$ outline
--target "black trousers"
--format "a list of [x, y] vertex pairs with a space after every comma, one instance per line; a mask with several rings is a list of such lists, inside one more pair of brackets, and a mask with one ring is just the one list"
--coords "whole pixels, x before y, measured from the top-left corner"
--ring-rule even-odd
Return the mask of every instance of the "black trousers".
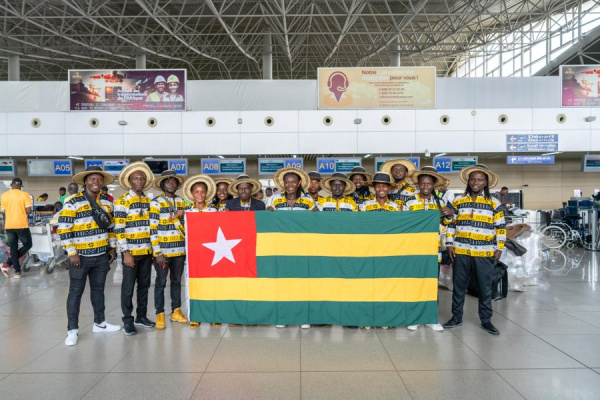
[[165, 305], [164, 292], [166, 285], [167, 277], [170, 272], [170, 283], [171, 311], [181, 307], [181, 281], [184, 269], [185, 256], [178, 256], [176, 257], [166, 257], [166, 266], [164, 267], [155, 263], [156, 276], [154, 294], [154, 299], [156, 311], [156, 314], [163, 313], [165, 312]]
[[492, 273], [495, 262], [493, 257], [474, 257], [462, 255], [456, 255], [453, 264], [453, 282], [452, 313], [454, 318], [462, 320], [465, 296], [472, 268], [475, 270], [475, 274], [479, 291], [478, 307], [479, 317], [482, 323], [489, 322], [493, 314], [491, 299], [492, 283]]
[[137, 280], [137, 290], [136, 317], [146, 317], [148, 298], [148, 292], [151, 282], [152, 256], [153, 255], [134, 256], [134, 268], [123, 265], [123, 277], [121, 291], [121, 308], [124, 315], [122, 319], [124, 323], [133, 322], [133, 305], [132, 301], [135, 285]]
[[81, 300], [86, 284], [86, 278], [89, 278], [90, 286], [90, 297], [94, 312], [94, 322], [99, 324], [105, 321], [105, 301], [104, 290], [107, 275], [110, 269], [109, 262], [109, 257], [106, 253], [98, 256], [86, 257], [80, 257], [81, 263], [81, 268], [69, 267], [69, 273], [70, 281], [67, 302], [68, 330], [74, 329], [78, 329], [78, 324]]
[[[21, 273], [21, 269], [19, 259], [31, 249], [32, 245], [32, 237], [29, 228], [25, 228], [23, 229], [6, 229], [7, 237], [8, 238], [11, 255], [11, 259], [12, 265], [17, 273]], [[23, 245], [19, 250], [18, 245], [19, 239]]]

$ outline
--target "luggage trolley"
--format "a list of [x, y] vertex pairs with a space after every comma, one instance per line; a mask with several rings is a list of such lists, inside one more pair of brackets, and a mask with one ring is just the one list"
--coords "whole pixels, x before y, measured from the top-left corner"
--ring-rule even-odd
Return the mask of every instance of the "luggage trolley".
[[56, 265], [64, 264], [69, 258], [58, 240], [53, 239], [53, 229], [49, 222], [46, 218], [40, 218], [40, 221], [30, 227], [32, 239], [32, 247], [29, 251], [29, 262], [22, 267], [26, 273], [33, 266], [39, 266], [45, 269], [47, 273], [52, 273]]

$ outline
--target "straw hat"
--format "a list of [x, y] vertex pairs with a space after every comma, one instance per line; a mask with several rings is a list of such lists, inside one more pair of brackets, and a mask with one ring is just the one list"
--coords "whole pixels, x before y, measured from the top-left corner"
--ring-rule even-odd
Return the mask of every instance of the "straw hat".
[[407, 170], [409, 174], [412, 170], [416, 170], [416, 165], [409, 160], [405, 159], [394, 159], [386, 162], [381, 166], [381, 172], [385, 172], [391, 175], [391, 171], [393, 167], [393, 166], [398, 164], [403, 165]]
[[193, 204], [196, 203], [192, 195], [192, 190], [193, 186], [197, 183], [203, 183], [206, 185], [207, 191], [205, 202], [207, 205], [214, 198], [216, 191], [216, 187], [215, 183], [211, 177], [205, 174], [201, 174], [190, 177], [186, 180], [182, 187], [183, 196], [187, 201]]
[[372, 175], [366, 172], [365, 168], [361, 166], [357, 166], [353, 168], [351, 172], [346, 175], [346, 176], [350, 181], [354, 175], [362, 175], [365, 177], [365, 181], [369, 181], [373, 179]]
[[[88, 175], [93, 174], [101, 174], [104, 178], [104, 185], [110, 184], [115, 181], [115, 177], [108, 173], [102, 170], [102, 168], [98, 166], [90, 166], [83, 172], [81, 172], [73, 176], [73, 182], [79, 185], [84, 185], [85, 179]], [[13, 182], [19, 178], [14, 178]]]
[[147, 164], [141, 161], [128, 164], [119, 174], [118, 179], [119, 184], [122, 188], [126, 190], [130, 190], [131, 186], [129, 182], [129, 178], [135, 171], [140, 171], [146, 175], [146, 184], [142, 190], [146, 191], [151, 188], [154, 180], [154, 175]]
[[493, 188], [497, 185], [499, 180], [498, 175], [491, 171], [486, 165], [482, 164], [477, 164], [477, 165], [464, 168], [460, 172], [460, 179], [464, 182], [462, 183], [468, 184], [469, 178], [471, 173], [475, 172], [479, 172], [483, 173], [487, 176], [488, 182], [488, 188]]
[[213, 180], [215, 182], [215, 186], [217, 186], [217, 188], [220, 183], [226, 183], [228, 187], [236, 180], [233, 178], [220, 177], [217, 177], [213, 178]]
[[179, 183], [178, 187], [181, 187], [185, 180], [185, 178], [176, 174], [175, 171], [171, 170], [166, 170], [161, 173], [160, 177], [156, 178], [154, 181], [153, 186], [155, 189], [162, 190], [161, 185], [161, 183], [165, 180], [169, 178], [175, 178], [178, 182]]
[[389, 184], [392, 190], [397, 188], [397, 186], [394, 182], [393, 179], [390, 174], [383, 172], [377, 172], [371, 180], [366, 182], [368, 186], [370, 186], [374, 187], [376, 183], [380, 183]]
[[285, 191], [284, 178], [286, 174], [290, 173], [294, 173], [300, 177], [300, 183], [303, 189], [307, 190], [310, 184], [310, 179], [309, 174], [302, 170], [296, 168], [288, 167], [284, 167], [275, 172], [274, 179], [275, 184], [280, 191], [283, 192]]
[[236, 179], [231, 182], [228, 188], [228, 193], [233, 196], [237, 197], [238, 195], [237, 187], [243, 183], [247, 183], [251, 184], [253, 188], [251, 193], [251, 197], [252, 196], [259, 192], [262, 188], [262, 184], [258, 180], [250, 178], [248, 175], [242, 174], [237, 177]]
[[339, 180], [346, 183], [346, 186], [343, 195], [346, 196], [356, 191], [356, 187], [354, 183], [348, 179], [346, 177], [343, 173], [334, 173], [331, 177], [324, 179], [321, 184], [322, 188], [330, 193], [331, 193], [331, 183], [336, 180]]
[[322, 178], [321, 174], [317, 171], [310, 171], [308, 174], [309, 178], [312, 179], [322, 180]]
[[418, 185], [419, 176], [426, 175], [431, 176], [435, 178], [434, 189], [438, 189], [441, 187], [449, 185], [450, 181], [442, 175], [438, 173], [436, 168], [432, 166], [424, 166], [419, 170], [415, 170], [410, 173], [407, 178], [408, 183], [414, 186]]

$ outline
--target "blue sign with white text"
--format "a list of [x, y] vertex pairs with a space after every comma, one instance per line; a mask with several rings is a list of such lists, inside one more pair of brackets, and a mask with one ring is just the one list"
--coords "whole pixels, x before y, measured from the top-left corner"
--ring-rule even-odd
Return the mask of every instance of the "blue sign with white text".
[[524, 156], [519, 155], [517, 156], [507, 156], [507, 165], [522, 165], [545, 164], [555, 164], [555, 155], [550, 155], [542, 156], [544, 155], [534, 156], [528, 156], [524, 155]]
[[176, 171], [174, 172], [178, 175], [187, 175], [187, 159], [173, 159], [169, 160], [168, 165], [169, 170]]
[[101, 167], [103, 170], [104, 168], [103, 161], [101, 160], [85, 160], [85, 166], [86, 170], [90, 167], [94, 166]]
[[202, 159], [201, 162], [201, 169], [203, 174], [219, 174], [220, 170], [220, 168], [219, 159]]
[[317, 171], [322, 174], [333, 174], [335, 171], [336, 164], [336, 160], [333, 158], [318, 158], [317, 161]]
[[71, 166], [71, 161], [69, 160], [55, 160], [54, 163], [54, 175], [72, 175]]
[[438, 173], [449, 172], [452, 170], [452, 158], [450, 157], [438, 157], [434, 158], [434, 165], [433, 165], [436, 169]]

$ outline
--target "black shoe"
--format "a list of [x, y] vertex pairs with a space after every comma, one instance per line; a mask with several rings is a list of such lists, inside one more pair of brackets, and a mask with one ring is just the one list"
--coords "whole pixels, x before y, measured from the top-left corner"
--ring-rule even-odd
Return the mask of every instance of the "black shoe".
[[133, 335], [137, 335], [137, 330], [134, 325], [133, 322], [125, 322], [124, 325], [123, 330], [125, 335], [129, 336]]
[[493, 335], [499, 335], [500, 333], [498, 329], [494, 327], [494, 325], [490, 322], [486, 322], [481, 324], [481, 328], [485, 330], [489, 333]]
[[151, 328], [155, 327], [156, 323], [150, 320], [146, 317], [137, 317], [135, 321], [135, 325], [140, 326], [147, 328]]
[[442, 325], [444, 329], [450, 329], [458, 326], [462, 326], [463, 325], [462, 320], [457, 319], [453, 317], [449, 321]]

